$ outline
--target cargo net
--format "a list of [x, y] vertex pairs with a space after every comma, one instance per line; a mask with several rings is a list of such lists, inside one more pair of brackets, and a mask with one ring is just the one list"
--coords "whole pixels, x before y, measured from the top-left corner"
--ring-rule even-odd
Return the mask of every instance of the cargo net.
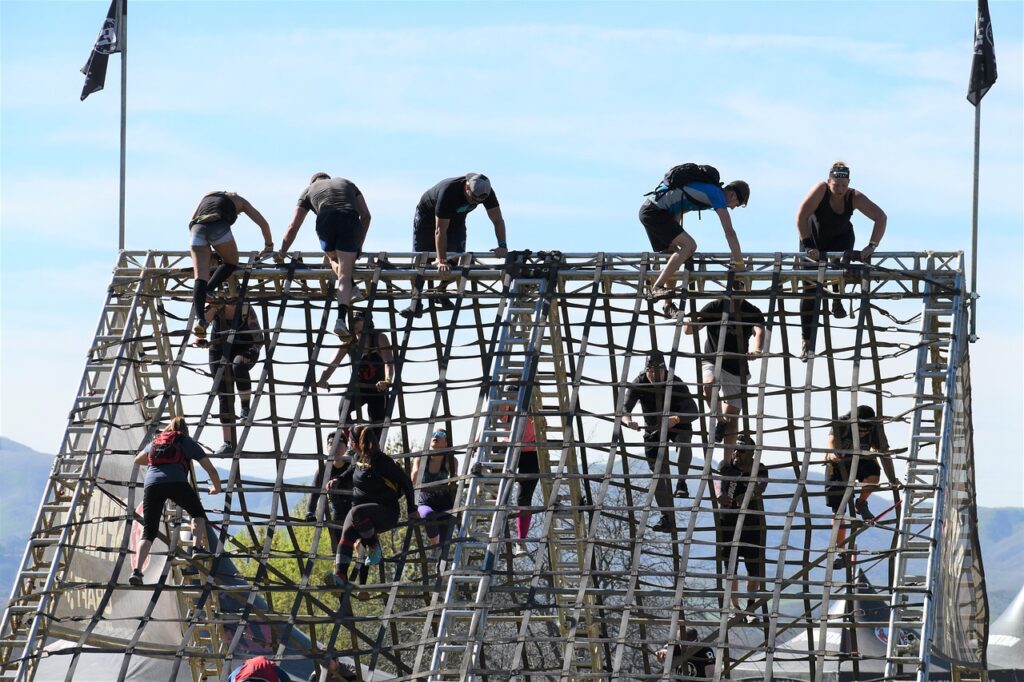
[[[887, 254], [866, 266], [837, 259], [810, 264], [782, 254], [749, 256], [749, 273], [729, 274], [725, 258], [699, 257], [677, 280], [672, 319], [644, 296], [662, 260], [639, 254], [514, 254], [503, 260], [462, 255], [445, 285], [424, 255], [373, 254], [359, 260], [353, 309], [367, 310], [392, 351], [394, 381], [376, 394], [365, 385], [376, 343], [364, 334], [322, 379], [339, 352], [332, 275], [318, 253], [277, 265], [251, 255], [221, 293], [227, 303], [247, 302], [264, 334], [252, 367], [245, 415], [231, 350], [212, 363], [209, 350], [190, 345], [191, 263], [185, 253], [122, 254], [58, 461], [4, 621], [3, 670], [38, 679], [148, 679], [222, 679], [249, 656], [267, 654], [298, 680], [323, 670], [324, 655], [339, 656], [356, 679], [767, 679], [817, 679], [839, 672], [856, 679], [915, 679], [951, 665], [979, 666], [985, 638], [984, 585], [975, 533], [969, 390], [959, 254]], [[455, 497], [450, 542], [432, 546], [423, 520], [409, 521], [403, 503], [397, 527], [380, 535], [383, 562], [371, 566], [357, 546], [347, 588], [334, 586], [335, 541], [341, 529], [320, 486], [331, 451], [325, 438], [357, 422], [378, 428], [383, 449], [407, 470], [430, 449], [431, 433], [444, 429], [458, 465], [448, 483]], [[194, 438], [212, 452], [227, 441], [226, 453], [211, 457], [224, 482], [223, 495], [204, 495], [213, 557], [193, 553], [185, 514], [169, 503], [140, 588], [128, 584], [141, 534], [142, 474], [131, 458], [172, 415], [184, 415]], [[882, 466], [879, 487], [861, 507], [863, 481], [878, 462], [891, 464], [904, 489], [893, 491]], [[882, 440], [842, 419], [865, 405]], [[666, 376], [643, 386], [653, 350], [662, 354]], [[726, 351], [735, 332], [742, 356]], [[801, 359], [802, 327], [811, 350]], [[827, 469], [827, 455], [847, 455]]]

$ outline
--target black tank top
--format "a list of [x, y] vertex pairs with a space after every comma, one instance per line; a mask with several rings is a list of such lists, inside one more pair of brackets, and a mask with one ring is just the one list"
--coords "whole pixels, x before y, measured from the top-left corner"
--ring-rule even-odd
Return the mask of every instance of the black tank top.
[[237, 218], [238, 213], [233, 200], [223, 191], [209, 193], [203, 197], [190, 223], [190, 227], [196, 224], [207, 224], [225, 221], [229, 225], [233, 225]]
[[843, 213], [835, 213], [830, 204], [832, 193], [826, 185], [825, 194], [811, 217], [812, 234], [818, 249], [828, 251], [839, 251], [853, 248], [854, 238], [854, 233], [851, 219], [853, 211], [853, 200], [854, 190], [849, 190], [844, 199]]
[[[385, 364], [379, 349], [378, 336], [379, 332], [371, 331], [367, 344], [358, 366], [358, 387], [363, 390], [376, 390], [376, 383], [385, 378]], [[350, 350], [355, 351], [358, 347], [357, 343], [353, 343]]]

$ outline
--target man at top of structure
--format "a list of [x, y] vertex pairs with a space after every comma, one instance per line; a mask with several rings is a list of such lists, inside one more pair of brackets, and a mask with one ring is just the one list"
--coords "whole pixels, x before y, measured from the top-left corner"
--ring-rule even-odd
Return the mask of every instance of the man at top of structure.
[[336, 297], [339, 310], [334, 332], [344, 340], [351, 337], [347, 322], [353, 289], [352, 275], [356, 259], [361, 249], [371, 220], [371, 216], [364, 198], [357, 186], [349, 180], [340, 177], [332, 178], [325, 172], [317, 172], [311, 178], [309, 184], [299, 197], [293, 217], [286, 231], [278, 258], [282, 260], [294, 240], [308, 212], [312, 210], [317, 217], [316, 229], [320, 244], [328, 259], [337, 280]]
[[[852, 252], [855, 245], [855, 235], [852, 222], [852, 215], [855, 209], [874, 222], [869, 244], [855, 255], [866, 262], [875, 251], [885, 233], [887, 218], [886, 213], [861, 192], [850, 187], [850, 168], [842, 161], [836, 161], [830, 169], [827, 180], [815, 184], [801, 203], [797, 216], [797, 227], [802, 249], [809, 260], [818, 260], [823, 252]], [[809, 281], [805, 284], [801, 305], [801, 321], [803, 344], [802, 359], [806, 360], [809, 353], [813, 352], [817, 318], [817, 286]], [[833, 304], [833, 314], [837, 317], [845, 317], [846, 313], [840, 300], [836, 299]]]
[[423, 252], [436, 251], [435, 263], [439, 272], [450, 271], [448, 254], [466, 252], [466, 216], [482, 203], [493, 225], [498, 245], [493, 251], [499, 257], [506, 255], [507, 249], [505, 225], [499, 204], [488, 177], [476, 172], [443, 180], [425, 192], [417, 205], [414, 220], [414, 251]]
[[646, 231], [654, 251], [672, 254], [648, 293], [648, 301], [666, 300], [662, 310], [667, 317], [675, 317], [679, 312], [671, 300], [674, 277], [679, 267], [693, 256], [698, 244], [683, 228], [684, 215], [691, 211], [714, 210], [719, 219], [731, 252], [730, 266], [739, 272], [745, 269], [740, 246], [728, 210], [747, 205], [750, 193], [749, 185], [740, 179], [721, 186], [718, 171], [710, 166], [687, 163], [670, 169], [660, 185], [649, 195], [640, 208], [639, 218]]

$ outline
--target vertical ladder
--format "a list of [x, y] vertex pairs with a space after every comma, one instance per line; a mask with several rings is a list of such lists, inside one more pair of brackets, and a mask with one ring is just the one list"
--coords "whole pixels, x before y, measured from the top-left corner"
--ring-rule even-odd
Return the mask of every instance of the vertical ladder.
[[941, 530], [942, 501], [946, 479], [943, 453], [949, 443], [943, 437], [944, 425], [943, 413], [951, 403], [952, 348], [954, 341], [954, 323], [961, 301], [959, 287], [963, 279], [960, 274], [951, 288], [928, 280], [924, 285], [921, 342], [917, 355], [915, 401], [907, 469], [907, 483], [899, 519], [887, 646], [885, 680], [927, 680], [934, 616], [932, 612], [935, 563], [938, 559], [936, 547]]
[[[465, 509], [452, 554], [452, 567], [447, 583], [431, 665], [431, 680], [474, 680], [485, 638], [490, 587], [498, 556], [502, 549], [508, 515], [508, 501], [518, 467], [520, 446], [525, 428], [525, 413], [530, 403], [538, 353], [554, 288], [549, 279], [517, 276], [512, 281], [492, 362], [487, 409], [478, 443], [472, 457], [470, 470], [473, 475], [465, 488]], [[514, 400], [505, 396], [504, 389], [508, 381], [518, 381], [520, 388]], [[502, 411], [503, 406], [513, 406], [513, 411]], [[512, 416], [508, 422], [501, 421], [502, 416]], [[462, 595], [472, 596], [471, 602]]]
[[143, 303], [150, 274], [154, 266], [154, 254], [150, 252], [141, 268], [128, 268], [124, 259], [116, 273], [107, 295], [59, 453], [55, 459], [11, 595], [0, 622], [0, 680], [26, 680], [32, 678], [38, 661], [38, 654], [47, 639], [47, 627], [57, 607], [56, 594], [66, 579], [95, 485], [96, 478], [115, 419], [115, 411], [132, 376], [134, 339], [141, 334]]

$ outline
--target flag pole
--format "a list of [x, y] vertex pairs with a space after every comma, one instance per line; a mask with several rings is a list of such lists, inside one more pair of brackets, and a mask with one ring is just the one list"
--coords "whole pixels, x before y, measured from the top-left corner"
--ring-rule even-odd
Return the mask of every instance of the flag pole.
[[970, 305], [970, 330], [969, 339], [973, 344], [977, 339], [977, 322], [976, 305], [978, 297], [977, 288], [977, 262], [978, 238], [979, 188], [980, 149], [980, 118], [981, 101], [979, 100], [975, 106], [974, 151], [973, 196], [972, 229], [971, 268]]
[[120, 27], [118, 39], [118, 46], [120, 51], [121, 73], [120, 139], [119, 234], [118, 247], [120, 252], [125, 249], [125, 207], [126, 185], [126, 98], [127, 68], [126, 64], [127, 52], [127, 15], [126, 8], [127, 0], [118, 0], [119, 23]]

